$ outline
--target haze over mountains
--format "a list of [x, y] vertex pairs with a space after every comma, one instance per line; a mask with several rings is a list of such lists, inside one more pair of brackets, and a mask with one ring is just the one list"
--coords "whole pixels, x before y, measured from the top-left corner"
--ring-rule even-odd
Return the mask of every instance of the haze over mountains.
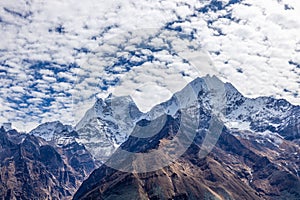
[[[140, 112], [130, 97], [110, 97], [98, 100], [76, 127], [65, 126], [58, 121], [42, 124], [28, 134], [20, 134], [15, 131], [2, 128], [0, 137], [1, 177], [1, 197], [14, 199], [32, 199], [36, 198], [47, 199], [116, 199], [203, 199], [207, 198], [224, 199], [295, 199], [300, 198], [300, 147], [300, 106], [295, 106], [283, 99], [275, 99], [271, 97], [261, 97], [254, 99], [246, 98], [229, 83], [224, 83], [215, 77], [206, 76], [202, 78], [197, 78], [176, 94], [169, 101], [159, 104], [147, 113]], [[194, 120], [199, 120], [198, 126], [190, 145], [183, 155], [173, 160], [171, 164], [158, 169], [137, 173], [124, 172], [113, 169], [111, 163], [117, 157], [122, 165], [122, 169], [137, 169], [135, 165], [148, 165], [142, 161], [138, 163], [133, 159], [123, 163], [119, 158], [121, 150], [132, 152], [148, 153], [162, 148], [174, 139], [180, 131], [187, 131], [179, 128], [193, 124]], [[221, 122], [214, 125], [220, 125], [220, 136], [215, 138], [216, 144], [207, 155], [202, 156], [205, 149], [206, 140], [216, 129], [211, 128], [211, 120]], [[149, 135], [145, 128], [152, 122], [159, 128], [154, 135]], [[216, 103], [216, 93], [220, 97], [224, 97], [223, 102]], [[184, 112], [189, 113], [183, 121]], [[160, 163], [154, 159], [154, 165]]]

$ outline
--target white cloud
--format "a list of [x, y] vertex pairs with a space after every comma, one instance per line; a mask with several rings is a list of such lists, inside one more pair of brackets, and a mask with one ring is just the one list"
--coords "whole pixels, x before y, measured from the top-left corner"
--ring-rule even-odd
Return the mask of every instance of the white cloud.
[[[124, 93], [134, 94], [144, 103], [143, 108], [151, 107], [155, 103], [170, 97], [168, 90], [175, 92], [198, 75], [215, 74], [225, 80], [231, 82], [244, 94], [252, 97], [264, 95], [272, 95], [287, 99], [295, 104], [300, 104], [299, 98], [300, 84], [300, 68], [296, 66], [300, 61], [300, 23], [296, 20], [300, 18], [300, 3], [292, 0], [245, 0], [238, 4], [233, 4], [219, 11], [202, 13], [197, 11], [209, 1], [183, 0], [157, 1], [149, 0], [128, 1], [116, 0], [108, 1], [88, 0], [81, 2], [66, 0], [39, 1], [35, 0], [18, 2], [11, 0], [1, 0], [0, 5], [0, 82], [0, 122], [11, 121], [21, 130], [28, 130], [39, 123], [58, 119], [66, 123], [73, 123], [79, 119], [94, 100], [94, 95], [100, 92], [99, 87], [108, 87], [101, 95], [118, 90], [114, 86], [116, 78], [120, 78]], [[122, 62], [121, 57], [133, 63], [140, 63], [138, 67], [126, 67]], [[181, 27], [182, 32], [160, 29], [168, 24], [171, 29]], [[50, 63], [41, 69], [30, 67], [41, 62]], [[134, 89], [142, 87], [141, 91], [149, 91], [146, 95]], [[145, 55], [130, 55], [130, 51], [138, 52]], [[209, 52], [209, 59], [200, 51], [204, 50]], [[182, 58], [188, 59], [191, 63], [184, 63]], [[66, 67], [76, 63], [79, 67]], [[192, 42], [187, 41], [190, 36], [194, 38]], [[292, 9], [285, 10], [285, 5]], [[153, 89], [147, 87], [154, 84]], [[224, 0], [224, 5], [230, 1]], [[148, 61], [152, 56], [154, 61]], [[113, 66], [118, 62], [119, 66]], [[194, 49], [189, 49], [192, 45]]]

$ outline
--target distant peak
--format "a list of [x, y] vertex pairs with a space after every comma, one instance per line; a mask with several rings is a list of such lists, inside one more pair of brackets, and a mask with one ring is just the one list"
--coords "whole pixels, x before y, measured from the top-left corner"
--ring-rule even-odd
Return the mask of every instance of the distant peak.
[[48, 127], [62, 127], [67, 125], [62, 124], [60, 121], [56, 120], [57, 121], [52, 121], [43, 123], [37, 126], [36, 128], [31, 131], [32, 132], [33, 130], [37, 130], [39, 129], [47, 126]]
[[47, 141], [49, 141], [53, 140], [56, 134], [60, 134], [64, 132], [69, 132], [73, 131], [73, 128], [71, 126], [62, 124], [60, 121], [51, 121], [53, 122], [48, 122], [41, 124], [31, 131], [30, 132], [31, 136], [32, 135], [38, 136], [43, 138]]
[[192, 80], [190, 84], [192, 85], [203, 84], [210, 82], [215, 82], [213, 83], [222, 84], [223, 86], [224, 82], [221, 81], [217, 76], [213, 75], [212, 76], [207, 74], [207, 75], [203, 77], [198, 77], [193, 80], [193, 82]]

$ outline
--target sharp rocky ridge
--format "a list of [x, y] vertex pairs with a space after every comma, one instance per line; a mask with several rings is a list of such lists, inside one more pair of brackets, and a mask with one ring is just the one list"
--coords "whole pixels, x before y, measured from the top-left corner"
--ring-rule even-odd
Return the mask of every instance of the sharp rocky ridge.
[[[279, 145], [283, 138], [299, 143], [300, 139], [299, 111], [300, 107], [291, 104], [283, 99], [277, 99], [270, 97], [249, 98], [245, 97], [230, 83], [224, 83], [214, 76], [208, 76], [201, 78], [196, 78], [180, 91], [176, 93], [167, 101], [155, 106], [147, 113], [142, 113], [129, 95], [119, 97], [110, 95], [105, 99], [98, 99], [74, 128], [64, 125], [58, 121], [54, 122], [50, 122], [42, 124], [30, 132], [33, 135], [40, 137], [53, 144], [60, 145], [76, 142], [84, 146], [92, 155], [98, 165], [100, 165], [108, 159], [121, 144], [127, 140], [137, 123], [142, 120], [152, 120], [164, 114], [175, 116], [179, 110], [193, 105], [199, 108], [217, 112], [219, 118], [228, 129], [250, 132], [256, 136], [260, 142], [262, 137], [268, 139], [274, 145]], [[212, 96], [212, 89], [220, 96], [217, 99]], [[246, 133], [242, 137], [248, 137]]]
[[[195, 138], [185, 153], [170, 165], [157, 170], [138, 174], [119, 171], [110, 167], [105, 163], [93, 172], [88, 179], [84, 182], [76, 193], [73, 199], [202, 199], [268, 199], [272, 200], [283, 199], [300, 199], [300, 149], [299, 145], [300, 133], [300, 106], [293, 105], [283, 99], [277, 99], [270, 97], [249, 98], [245, 97], [230, 83], [224, 83], [216, 77], [207, 76], [202, 78], [197, 78], [168, 100], [154, 107], [147, 113], [138, 113], [129, 125], [128, 130], [140, 130], [135, 127], [146, 125], [164, 115], [168, 116], [167, 120], [161, 123], [161, 129], [156, 134], [147, 138], [140, 138], [135, 135], [136, 131], [130, 132], [117, 132], [123, 134], [124, 142], [118, 147], [121, 151], [112, 149], [112, 157], [108, 162], [115, 160], [122, 162], [122, 150], [145, 153], [159, 148], [170, 141], [176, 134], [180, 125], [181, 111], [189, 110], [190, 121], [199, 117], [200, 121]], [[201, 146], [205, 141], [206, 137], [209, 133], [210, 122], [213, 117], [224, 124], [219, 138], [211, 152], [204, 157], [199, 156], [202, 150]], [[84, 126], [92, 126], [89, 121], [97, 120], [102, 123], [109, 119], [118, 124], [115, 117], [109, 112], [109, 117], [103, 117], [103, 113], [94, 115], [91, 119], [82, 121], [87, 122]], [[137, 163], [131, 163], [124, 159], [124, 168], [134, 168]], [[108, 126], [98, 129], [105, 138], [114, 141], [105, 135]], [[106, 110], [112, 110], [111, 104], [102, 104]], [[122, 112], [127, 118], [130, 114]], [[148, 161], [139, 160], [140, 164]], [[130, 105], [136, 105], [130, 100]], [[110, 98], [107, 102], [113, 102]]]
[[[223, 162], [228, 164], [222, 168], [234, 168], [237, 161], [252, 152], [251, 162], [245, 161], [233, 173], [241, 173], [239, 179], [248, 182], [244, 186], [248, 188], [251, 194], [247, 194], [250, 199], [255, 196], [252, 192], [257, 191], [264, 197], [269, 197], [274, 193], [278, 196], [281, 192], [274, 192], [271, 186], [259, 190], [262, 184], [266, 184], [266, 179], [273, 178], [269, 184], [276, 182], [278, 177], [271, 177], [267, 176], [261, 179], [259, 174], [255, 174], [251, 169], [267, 170], [263, 167], [277, 168], [271, 172], [286, 177], [291, 176], [297, 186], [300, 172], [299, 165], [300, 123], [300, 106], [293, 105], [283, 99], [277, 99], [270, 97], [249, 98], [245, 97], [230, 83], [224, 83], [214, 76], [207, 76], [202, 78], [197, 78], [175, 94], [167, 101], [155, 106], [147, 113], [141, 112], [130, 96], [115, 97], [111, 95], [105, 99], [98, 99], [75, 127], [65, 125], [58, 121], [43, 123], [28, 134], [21, 134], [11, 128], [11, 124], [7, 123], [1, 125], [1, 148], [0, 155], [4, 160], [1, 165], [2, 173], [9, 173], [9, 176], [0, 176], [2, 183], [1, 188], [7, 192], [0, 195], [7, 197], [23, 198], [48, 197], [52, 194], [58, 198], [67, 198], [71, 197], [84, 179], [96, 168], [102, 166], [83, 185], [75, 197], [79, 199], [86, 196], [87, 188], [95, 188], [102, 184], [110, 186], [110, 183], [103, 183], [101, 178], [97, 182], [93, 182], [95, 174], [104, 173], [99, 176], [104, 178], [113, 174], [106, 173], [108, 169], [102, 164], [113, 155], [118, 148], [123, 148], [135, 151], [142, 149], [146, 150], [156, 147], [164, 137], [168, 138], [167, 133], [161, 132], [149, 142], [146, 138], [135, 141], [131, 135], [137, 126], [150, 122], [164, 115], [168, 116], [168, 124], [177, 124], [180, 111], [186, 109], [194, 110], [197, 116], [189, 116], [193, 119], [200, 116], [201, 123], [195, 140], [201, 141], [202, 135], [209, 126], [209, 120], [212, 115], [216, 116], [224, 125], [227, 132], [223, 132], [213, 153], [214, 157], [208, 157], [209, 162]], [[37, 171], [43, 168], [42, 175], [47, 178], [33, 178], [30, 183], [41, 186], [41, 190], [33, 190], [29, 185], [24, 185], [27, 179], [25, 175], [20, 177], [17, 174], [26, 169], [30, 177]], [[239, 144], [244, 146], [245, 155], [241, 155], [237, 149], [230, 148], [230, 141], [236, 141], [235, 145]], [[181, 161], [189, 167], [194, 167], [193, 154], [187, 156]], [[264, 161], [266, 165], [259, 167], [256, 159]], [[225, 156], [228, 151], [234, 151], [233, 158]], [[53, 158], [53, 166], [47, 160], [45, 156]], [[19, 161], [10, 159], [13, 154], [16, 159], [23, 158]], [[224, 154], [224, 158], [231, 162], [227, 162], [219, 156]], [[197, 159], [197, 161], [205, 165], [205, 161]], [[167, 124], [162, 124], [165, 129], [169, 129]], [[136, 146], [143, 143], [150, 143], [147, 145]], [[16, 170], [13, 172], [9, 171], [10, 167]], [[204, 190], [215, 190], [210, 187]], [[190, 148], [190, 153], [196, 150]], [[219, 176], [210, 171], [213, 176]], [[286, 191], [286, 188], [276, 189]], [[227, 188], [229, 193], [234, 191]], [[160, 176], [166, 172], [159, 172]], [[181, 164], [174, 166], [180, 168]], [[50, 187], [45, 186], [51, 182]], [[33, 149], [27, 144], [32, 144]], [[60, 172], [55, 171], [58, 167]], [[140, 194], [150, 196], [150, 194]]]
[[[224, 83], [215, 76], [208, 76], [201, 78], [196, 78], [180, 91], [176, 93], [167, 101], [155, 106], [147, 113], [141, 113], [130, 96], [116, 97], [111, 95], [105, 99], [98, 99], [92, 108], [87, 111], [85, 115], [74, 129], [79, 133], [77, 141], [85, 145], [99, 163], [103, 163], [124, 141], [126, 141], [139, 120], [152, 120], [164, 114], [174, 116], [179, 110], [195, 104], [194, 106], [212, 111], [216, 111], [216, 113], [225, 126], [231, 129], [251, 132], [260, 137], [266, 137], [273, 141], [274, 145], [284, 139], [299, 141], [300, 135], [299, 113], [300, 107], [291, 104], [283, 99], [277, 99], [270, 97], [249, 98], [245, 97], [230, 83]], [[220, 96], [216, 97], [212, 96], [212, 90], [217, 90], [214, 92]]]

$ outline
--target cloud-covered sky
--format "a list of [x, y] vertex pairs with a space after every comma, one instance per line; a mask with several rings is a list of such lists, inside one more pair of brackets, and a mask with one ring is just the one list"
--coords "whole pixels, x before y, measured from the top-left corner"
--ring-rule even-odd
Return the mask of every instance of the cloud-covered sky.
[[53, 0], [49, 1], [33, 0], [1, 0], [0, 8], [0, 123], [10, 121], [17, 129], [27, 131], [39, 124], [48, 121], [59, 120], [65, 123], [74, 125], [95, 100], [95, 95], [104, 96], [111, 92], [118, 94], [122, 93], [133, 95], [142, 109], [147, 110], [152, 105], [169, 97], [171, 93], [181, 88], [195, 77], [207, 73], [216, 75], [224, 81], [229, 81], [243, 94], [250, 97], [269, 96], [286, 99], [295, 104], [300, 104], [300, 21], [300, 2], [293, 0], [209, 0], [202, 1], [190, 0], [166, 0], [162, 1], [146, 0], [105, 0], [101, 1], [95, 0], [76, 1], [72, 0]]

